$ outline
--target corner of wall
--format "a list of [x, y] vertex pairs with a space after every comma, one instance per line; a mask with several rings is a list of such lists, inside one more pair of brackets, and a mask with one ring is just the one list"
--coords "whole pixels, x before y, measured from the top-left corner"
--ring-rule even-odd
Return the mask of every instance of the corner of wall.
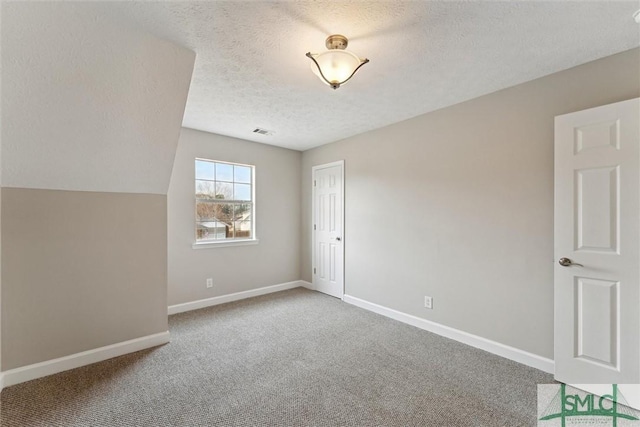
[[[346, 206], [345, 223], [345, 292], [364, 301], [386, 305], [390, 309], [433, 322], [548, 358], [553, 355], [553, 268], [548, 258], [553, 251], [553, 118], [557, 115], [638, 97], [639, 48], [630, 50], [546, 76], [343, 140], [304, 151], [302, 159], [302, 247], [301, 280], [310, 280], [312, 250], [311, 237], [311, 186], [309, 182], [312, 166], [341, 158], [345, 159]], [[387, 206], [400, 206], [412, 199], [406, 237], [395, 232], [380, 233], [380, 224], [388, 223], [389, 215], [381, 206], [381, 193]], [[506, 255], [525, 250], [527, 263], [503, 264]], [[419, 301], [429, 294], [440, 304], [436, 310], [424, 312]], [[547, 359], [540, 366], [551, 367]]]
[[[301, 154], [297, 151], [191, 129], [182, 128], [167, 197], [168, 237], [168, 306], [210, 301], [244, 292], [254, 291], [260, 288], [296, 281], [300, 278], [301, 243], [300, 234], [302, 220], [300, 212], [301, 205], [299, 197], [301, 193], [300, 174]], [[232, 247], [213, 247], [193, 250], [195, 221], [193, 206], [194, 158], [204, 158], [221, 161], [255, 165], [256, 238], [260, 240], [258, 244]], [[207, 278], [214, 278], [214, 285], [211, 289], [204, 286]], [[246, 270], [243, 259], [252, 258], [252, 268]]]
[[[1, 369], [5, 387], [13, 383], [15, 369], [167, 331], [166, 292], [167, 285], [166, 196], [195, 61], [194, 51], [109, 19], [91, 20], [92, 12], [73, 4], [16, 4], [2, 8], [2, 31], [4, 52], [18, 52], [13, 60], [2, 62], [4, 80], [13, 82], [3, 87], [2, 155], [7, 167], [2, 170], [2, 219], [4, 255], [0, 253], [4, 286], [0, 331]], [[47, 216], [14, 243], [12, 231], [25, 212], [35, 212], [31, 203], [46, 198]], [[46, 89], [37, 101], [22, 94], [35, 86]], [[75, 309], [73, 295], [80, 292], [87, 296], [81, 309]], [[59, 295], [59, 307], [48, 303], [46, 292]], [[87, 322], [93, 326], [79, 332], [67, 326]], [[78, 75], [92, 75], [88, 85], [77, 81]], [[47, 284], [37, 289], [28, 285], [42, 283], [41, 274], [47, 276]], [[54, 28], [43, 28], [48, 21], [65, 22]], [[41, 70], [49, 70], [51, 79], [42, 80]], [[29, 288], [38, 293], [37, 304], [29, 293]], [[99, 65], [105, 61], [113, 65], [107, 70]], [[52, 45], [56, 47], [56, 55], [49, 55]], [[85, 100], [90, 100], [93, 108], [86, 108]], [[38, 168], [39, 161], [51, 167]], [[55, 146], [55, 153], [46, 151]], [[101, 155], [95, 156], [97, 146]]]

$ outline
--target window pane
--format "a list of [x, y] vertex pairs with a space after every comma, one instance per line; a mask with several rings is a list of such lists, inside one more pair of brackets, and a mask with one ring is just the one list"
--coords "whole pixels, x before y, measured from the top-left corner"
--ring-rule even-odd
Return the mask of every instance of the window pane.
[[214, 221], [205, 221], [201, 222], [196, 222], [196, 236], [197, 240], [205, 241], [210, 240], [218, 240], [227, 238], [228, 227], [224, 224], [220, 222]]
[[251, 222], [249, 221], [239, 221], [235, 223], [235, 237], [238, 238], [251, 238]]
[[237, 221], [242, 221], [251, 220], [251, 209], [252, 207], [250, 203], [239, 203], [235, 205], [234, 215], [234, 219]]
[[220, 182], [216, 182], [216, 191], [215, 198], [218, 199], [230, 200], [233, 199], [233, 188], [231, 183]]
[[196, 202], [196, 221], [215, 221], [218, 219], [216, 218], [218, 211], [218, 204], [213, 203], [209, 202]]
[[253, 198], [253, 182], [255, 170], [252, 166], [248, 166], [203, 159], [195, 159], [196, 226], [196, 241], [218, 241], [232, 239], [250, 239], [254, 237], [252, 232], [254, 203]]
[[201, 179], [214, 180], [214, 163], [206, 161], [196, 160], [195, 163], [196, 179]]
[[209, 202], [196, 202], [196, 213], [198, 221], [218, 221], [223, 222], [230, 226], [233, 221], [233, 204]]
[[211, 181], [204, 181], [196, 180], [196, 184], [195, 188], [196, 198], [199, 199], [215, 199], [215, 193], [216, 195], [215, 187], [215, 183]]
[[236, 166], [238, 165], [234, 166], [234, 180], [235, 182], [244, 183], [251, 183], [251, 169], [250, 167], [240, 166]]
[[233, 182], [233, 165], [221, 163], [216, 163], [216, 180], [220, 181], [224, 181]]
[[247, 184], [234, 184], [234, 199], [237, 200], [251, 200], [251, 185]]
[[233, 204], [219, 203], [215, 204], [216, 215], [216, 219], [221, 222], [224, 222], [226, 226], [231, 226], [233, 221]]

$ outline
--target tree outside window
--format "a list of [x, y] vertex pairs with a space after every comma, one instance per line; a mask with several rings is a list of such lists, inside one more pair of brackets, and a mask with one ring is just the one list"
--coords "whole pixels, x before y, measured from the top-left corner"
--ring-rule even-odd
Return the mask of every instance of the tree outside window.
[[255, 166], [239, 164], [196, 158], [195, 163], [196, 234], [196, 242], [213, 242], [220, 241], [254, 239], [254, 202], [253, 198]]

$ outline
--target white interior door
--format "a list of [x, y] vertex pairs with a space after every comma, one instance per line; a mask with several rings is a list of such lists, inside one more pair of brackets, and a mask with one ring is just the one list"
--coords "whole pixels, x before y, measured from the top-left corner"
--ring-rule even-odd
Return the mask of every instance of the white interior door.
[[343, 225], [344, 217], [343, 213], [344, 199], [344, 161], [327, 164], [313, 167], [313, 277], [314, 288], [319, 291], [339, 298], [343, 298], [344, 288]]
[[640, 383], [640, 170], [640, 98], [556, 117], [555, 126], [555, 376], [558, 381], [570, 384], [619, 384]]

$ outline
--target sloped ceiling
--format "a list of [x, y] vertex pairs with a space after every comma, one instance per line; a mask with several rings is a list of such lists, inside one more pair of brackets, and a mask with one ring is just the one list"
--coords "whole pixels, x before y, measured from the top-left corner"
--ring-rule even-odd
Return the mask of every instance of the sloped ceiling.
[[[393, 1], [286, 1], [130, 2], [91, 5], [121, 24], [141, 28], [194, 50], [197, 58], [183, 123], [186, 127], [302, 150], [377, 128], [628, 49], [640, 45], [640, 27], [631, 17], [640, 6], [638, 1]], [[370, 60], [348, 84], [334, 92], [310, 72], [310, 61], [304, 53], [323, 51], [325, 38], [335, 32], [350, 38], [349, 49]], [[275, 131], [273, 137], [252, 134], [256, 126]]]
[[163, 194], [167, 192], [195, 57], [192, 51], [137, 29], [118, 25], [91, 8], [83, 8], [81, 3], [43, 2], [2, 2], [2, 184], [6, 187]]

